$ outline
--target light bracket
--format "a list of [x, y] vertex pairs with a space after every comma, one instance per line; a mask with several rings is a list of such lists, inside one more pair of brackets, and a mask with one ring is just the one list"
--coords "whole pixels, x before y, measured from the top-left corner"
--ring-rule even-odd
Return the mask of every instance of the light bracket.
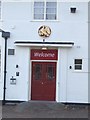
[[10, 38], [10, 32], [8, 32], [2, 31], [2, 37], [5, 38]]

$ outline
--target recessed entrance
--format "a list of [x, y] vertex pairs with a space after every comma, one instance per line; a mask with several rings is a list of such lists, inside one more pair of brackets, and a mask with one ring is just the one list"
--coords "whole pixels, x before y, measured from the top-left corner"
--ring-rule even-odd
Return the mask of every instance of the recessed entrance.
[[32, 75], [31, 79], [32, 77], [32, 81], [31, 85], [32, 83], [31, 94], [31, 99], [34, 100], [44, 100], [51, 101], [55, 101], [56, 95], [56, 62], [32, 62]]

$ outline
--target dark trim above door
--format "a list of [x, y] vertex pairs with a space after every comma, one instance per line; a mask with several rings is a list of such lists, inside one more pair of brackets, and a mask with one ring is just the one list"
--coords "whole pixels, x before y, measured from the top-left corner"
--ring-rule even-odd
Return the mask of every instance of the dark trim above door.
[[72, 47], [74, 44], [74, 42], [66, 42], [68, 41], [64, 42], [37, 42], [23, 41], [15, 41], [14, 44], [18, 46], [47, 46], [60, 47]]

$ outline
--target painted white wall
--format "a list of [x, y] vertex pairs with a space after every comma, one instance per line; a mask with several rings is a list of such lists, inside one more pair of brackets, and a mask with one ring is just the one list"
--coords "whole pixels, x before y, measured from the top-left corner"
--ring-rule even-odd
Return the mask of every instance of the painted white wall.
[[[60, 65], [59, 72], [59, 87], [60, 85], [59, 90], [59, 101], [62, 102], [68, 102], [72, 103], [70, 102], [79, 103], [88, 103], [88, 59], [83, 59], [83, 70], [81, 71], [75, 71], [74, 68], [74, 60], [75, 58], [79, 58], [82, 57], [77, 54], [79, 56], [76, 56], [70, 52], [73, 52], [74, 53], [72, 49], [74, 48], [62, 49], [64, 48], [60, 49], [60, 56], [59, 60], [60, 58], [59, 67]], [[68, 68], [71, 66], [72, 66], [72, 69]]]
[[67, 72], [67, 66], [68, 68], [67, 63], [67, 53], [70, 48], [69, 49], [65, 49], [61, 48], [60, 50], [59, 59], [59, 64], [58, 65], [59, 69], [59, 73], [58, 71], [59, 77], [58, 76], [59, 81], [58, 79], [59, 83], [59, 87], [58, 91], [59, 97], [59, 102], [66, 102], [67, 100], [67, 77], [68, 79]]
[[88, 101], [90, 104], [90, 13], [89, 15], [90, 7], [90, 3], [89, 1], [88, 8]]
[[[47, 25], [51, 28], [52, 32], [51, 36], [45, 41], [52, 41], [56, 42], [63, 41], [74, 41], [75, 44], [73, 48], [59, 48], [59, 55], [58, 66], [57, 83], [58, 81], [57, 88], [58, 86], [57, 90], [57, 101], [62, 102], [82, 102], [86, 103], [88, 100], [88, 70], [88, 3], [86, 2], [59, 2], [58, 13], [58, 20], [56, 21], [33, 21], [32, 16], [32, 3], [30, 2], [3, 2], [2, 9], [3, 14], [2, 17], [3, 23], [2, 27], [3, 29], [11, 32], [11, 36], [9, 40], [8, 41], [8, 48], [14, 48], [15, 50], [15, 55], [13, 56], [8, 56], [7, 65], [8, 70], [7, 73], [7, 86], [6, 99], [9, 100], [19, 100], [23, 101], [23, 100], [27, 101], [28, 99], [28, 84], [30, 79], [29, 75], [30, 75], [29, 71], [30, 67], [30, 48], [28, 47], [19, 47], [14, 45], [14, 42], [19, 40], [20, 41], [30, 41], [35, 42], [42, 41], [42, 38], [39, 37], [38, 32], [38, 28], [42, 25]], [[76, 72], [72, 69], [73, 70], [69, 70], [69, 66], [72, 65], [73, 68], [73, 59], [75, 59], [76, 58], [83, 58], [84, 62], [83, 67], [84, 67], [82, 72]], [[16, 77], [17, 81], [17, 85], [11, 85], [10, 83], [10, 79], [12, 76]], [[70, 13], [70, 7], [74, 6], [77, 8], [77, 12], [74, 14]], [[16, 71], [20, 71], [20, 76], [18, 77], [15, 76]], [[16, 64], [18, 64], [20, 68], [15, 68]]]
[[[29, 65], [30, 61], [29, 48], [25, 47], [18, 47], [17, 49], [16, 47], [15, 56], [8, 56], [8, 64], [7, 69], [8, 67], [7, 76], [7, 89], [6, 96], [7, 100], [14, 100], [27, 101], [28, 99], [28, 90], [29, 74], [30, 74], [29, 71]], [[16, 85], [11, 85], [10, 83], [10, 79], [13, 75], [14, 78], [16, 78]], [[16, 76], [16, 72], [19, 72], [20, 75], [18, 76]], [[16, 66], [17, 65], [20, 67], [16, 68]], [[13, 92], [10, 92], [11, 91]]]
[[[88, 59], [86, 59], [82, 57], [83, 62], [82, 60], [83, 67], [82, 65], [82, 71], [75, 71], [74, 68], [74, 60], [75, 58], [79, 58], [82, 56], [78, 57], [74, 57], [74, 56], [70, 58], [69, 59], [70, 54], [68, 52], [68, 77], [67, 82], [68, 80], [67, 85], [67, 101], [69, 102], [73, 102], [71, 101], [75, 102], [84, 103], [82, 102], [88, 103]], [[72, 69], [69, 69], [69, 66], [72, 66]]]
[[0, 83], [0, 100], [4, 99], [3, 98], [3, 86], [4, 74], [4, 40], [1, 36], [0, 38], [1, 50], [1, 70]]

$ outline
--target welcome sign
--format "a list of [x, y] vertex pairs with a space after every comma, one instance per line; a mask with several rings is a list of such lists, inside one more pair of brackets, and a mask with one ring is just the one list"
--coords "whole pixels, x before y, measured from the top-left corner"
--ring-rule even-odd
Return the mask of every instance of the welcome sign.
[[31, 60], [58, 60], [58, 50], [51, 50], [53, 49], [48, 50], [44, 50], [32, 49], [31, 52]]

